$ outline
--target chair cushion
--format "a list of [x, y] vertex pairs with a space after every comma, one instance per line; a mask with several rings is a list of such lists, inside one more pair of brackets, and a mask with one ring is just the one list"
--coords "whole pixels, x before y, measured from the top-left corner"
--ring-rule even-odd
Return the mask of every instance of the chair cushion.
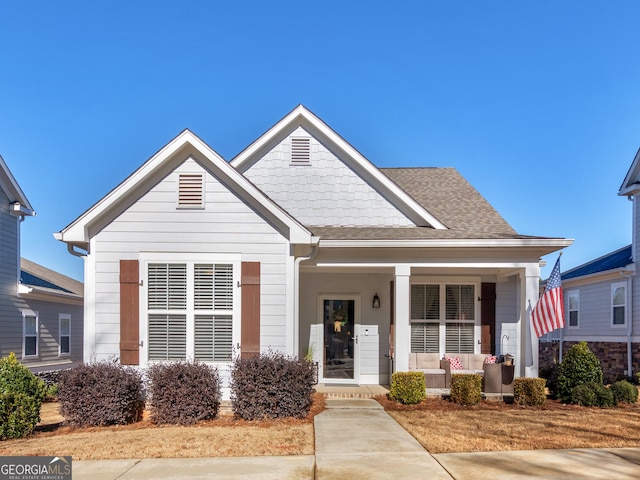
[[491, 356], [487, 356], [484, 361], [485, 364], [495, 364], [497, 360], [497, 357], [495, 356], [489, 355]]
[[441, 368], [439, 363], [440, 359], [439, 353], [416, 353], [416, 370], [437, 369]]

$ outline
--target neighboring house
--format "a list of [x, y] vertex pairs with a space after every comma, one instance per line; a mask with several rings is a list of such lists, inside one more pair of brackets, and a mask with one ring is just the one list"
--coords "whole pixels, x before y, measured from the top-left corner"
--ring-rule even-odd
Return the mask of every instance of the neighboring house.
[[554, 361], [559, 362], [570, 346], [579, 341], [585, 341], [598, 358], [603, 368], [605, 382], [609, 383], [621, 378], [635, 376], [640, 370], [640, 285], [636, 279], [636, 254], [640, 240], [640, 211], [638, 200], [640, 189], [640, 153], [639, 149], [617, 195], [627, 197], [633, 204], [632, 223], [632, 244], [622, 248], [567, 271], [561, 274], [565, 304], [565, 327], [540, 340], [540, 367], [549, 367]]
[[20, 226], [25, 217], [35, 215], [33, 208], [5, 163], [0, 156], [0, 332], [0, 357], [14, 352], [19, 360], [34, 371], [43, 371], [68, 367], [82, 361], [83, 309], [83, 284], [33, 263], [20, 257]]
[[83, 303], [84, 287], [83, 283], [37, 264], [22, 257], [19, 294], [28, 306], [22, 312], [25, 324], [23, 351], [23, 362], [35, 371], [39, 371], [66, 368], [82, 363], [83, 359]]
[[85, 359], [119, 357], [121, 363], [145, 366], [154, 361], [196, 359], [218, 365], [225, 379], [232, 356], [237, 353], [247, 355], [271, 349], [304, 356], [309, 350], [319, 365], [320, 383], [388, 384], [391, 364], [396, 371], [408, 371], [410, 351], [514, 353], [518, 375], [537, 375], [537, 340], [530, 335], [529, 311], [538, 299], [539, 257], [570, 245], [572, 240], [519, 235], [454, 168], [403, 168], [379, 169], [304, 106], [298, 106], [228, 163], [189, 130], [183, 131], [101, 200], [56, 235], [76, 255], [85, 255]]

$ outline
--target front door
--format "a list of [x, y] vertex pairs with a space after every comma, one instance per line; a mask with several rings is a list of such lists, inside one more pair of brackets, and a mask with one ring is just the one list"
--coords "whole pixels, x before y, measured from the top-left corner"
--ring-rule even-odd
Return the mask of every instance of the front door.
[[324, 332], [323, 366], [322, 375], [324, 383], [357, 383], [359, 374], [358, 347], [359, 309], [357, 297], [352, 297], [335, 295], [321, 296], [320, 306]]

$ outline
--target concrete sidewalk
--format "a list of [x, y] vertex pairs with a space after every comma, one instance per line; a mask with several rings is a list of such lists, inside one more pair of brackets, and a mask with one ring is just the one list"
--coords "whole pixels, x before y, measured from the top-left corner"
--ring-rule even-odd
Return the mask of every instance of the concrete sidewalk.
[[611, 480], [640, 478], [640, 448], [549, 450], [447, 454], [429, 455], [415, 439], [392, 419], [374, 399], [336, 399], [328, 398], [326, 410], [316, 416], [314, 421], [316, 449], [316, 456], [236, 457], [185, 459], [159, 459], [96, 461], [73, 461], [73, 480], [186, 479], [292, 479], [344, 480], [361, 479], [373, 480], [392, 479], [478, 480], [513, 479], [602, 479]]

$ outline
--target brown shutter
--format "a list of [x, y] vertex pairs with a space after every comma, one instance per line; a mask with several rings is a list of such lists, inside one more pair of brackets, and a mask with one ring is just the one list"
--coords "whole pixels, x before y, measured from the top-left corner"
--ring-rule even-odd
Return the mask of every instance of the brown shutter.
[[481, 288], [481, 354], [495, 354], [495, 331], [496, 309], [496, 283], [482, 283]]
[[120, 363], [123, 365], [139, 365], [139, 262], [136, 260], [120, 260]]
[[241, 269], [241, 285], [242, 291], [241, 314], [241, 356], [246, 357], [256, 355], [260, 353], [260, 262], [242, 262]]
[[394, 281], [390, 281], [390, 322], [389, 345], [389, 358], [394, 359], [395, 339], [395, 286]]

